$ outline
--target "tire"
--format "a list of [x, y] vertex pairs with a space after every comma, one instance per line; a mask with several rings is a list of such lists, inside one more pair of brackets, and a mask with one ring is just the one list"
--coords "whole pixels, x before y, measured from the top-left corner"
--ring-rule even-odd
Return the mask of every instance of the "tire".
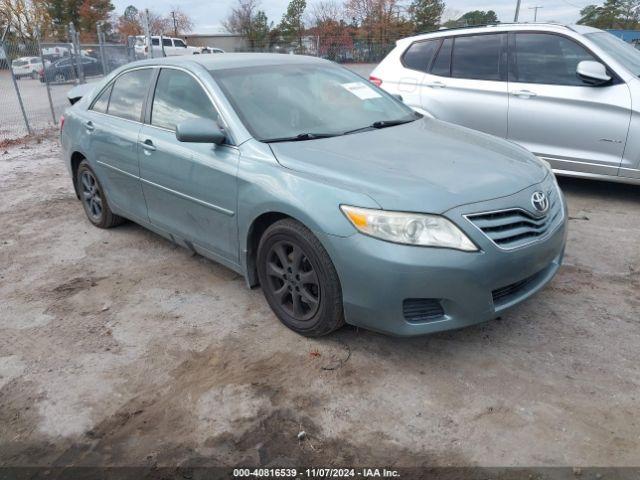
[[95, 226], [101, 228], [110, 228], [121, 224], [125, 219], [113, 213], [109, 207], [106, 195], [96, 175], [86, 160], [83, 160], [78, 167], [76, 183], [82, 204], [88, 219]]
[[290, 329], [304, 336], [315, 337], [329, 334], [342, 326], [344, 322], [341, 285], [335, 268], [327, 252], [313, 233], [297, 221], [290, 219], [283, 219], [267, 228], [260, 240], [257, 257], [257, 270], [262, 289], [268, 303], [281, 322]]

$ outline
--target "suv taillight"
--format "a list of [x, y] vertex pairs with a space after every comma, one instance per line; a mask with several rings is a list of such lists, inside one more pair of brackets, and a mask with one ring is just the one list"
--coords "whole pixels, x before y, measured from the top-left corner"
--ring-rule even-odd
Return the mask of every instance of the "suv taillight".
[[369, 76], [369, 81], [379, 87], [382, 85], [382, 80], [379, 78], [373, 76]]

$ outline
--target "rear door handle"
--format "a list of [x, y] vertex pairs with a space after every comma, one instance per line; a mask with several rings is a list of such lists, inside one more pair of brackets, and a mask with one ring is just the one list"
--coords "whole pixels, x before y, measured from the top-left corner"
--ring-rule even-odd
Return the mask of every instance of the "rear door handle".
[[87, 121], [85, 124], [85, 128], [89, 131], [91, 131], [95, 130], [95, 127], [92, 121]]
[[438, 81], [433, 81], [435, 82], [427, 82], [426, 85], [427, 86], [431, 88], [445, 88], [446, 86], [446, 84], [442, 82]]
[[515, 96], [516, 96], [524, 98], [530, 98], [535, 97], [538, 95], [536, 93], [528, 90], [518, 90], [511, 93]]
[[156, 150], [156, 148], [153, 143], [150, 139], [146, 139], [144, 142], [140, 142], [141, 145], [143, 149], [144, 149], [148, 152], [152, 152]]

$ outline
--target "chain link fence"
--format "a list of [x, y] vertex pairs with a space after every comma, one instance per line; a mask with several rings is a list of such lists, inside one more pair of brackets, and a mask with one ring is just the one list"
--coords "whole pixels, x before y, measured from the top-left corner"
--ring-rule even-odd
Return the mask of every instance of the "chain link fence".
[[105, 43], [103, 34], [98, 30], [98, 42], [93, 44], [79, 43], [79, 36], [72, 25], [69, 27], [69, 42], [59, 42], [41, 41], [37, 37], [33, 40], [15, 39], [4, 34], [0, 43], [0, 133], [0, 145], [33, 134], [37, 134], [56, 126], [62, 113], [69, 104], [66, 94], [74, 85], [98, 80], [123, 65], [140, 58], [135, 51], [135, 37], [124, 44]]
[[[163, 48], [169, 37], [147, 36], [129, 37], [124, 44], [107, 43], [103, 34], [98, 30], [98, 42], [91, 44], [81, 43], [74, 27], [70, 25], [68, 42], [62, 42], [11, 40], [0, 40], [0, 144], [32, 134], [40, 133], [57, 125], [61, 115], [68, 106], [67, 92], [76, 84], [95, 82], [112, 71], [130, 62], [145, 58], [184, 54], [215, 54], [204, 48], [186, 50]], [[295, 42], [256, 42], [239, 47], [234, 51], [311, 55], [346, 64], [364, 64], [362, 68], [351, 68], [363, 76], [367, 76], [368, 65], [378, 63], [394, 46], [395, 42], [377, 42], [352, 38], [347, 36], [327, 37], [309, 35]]]

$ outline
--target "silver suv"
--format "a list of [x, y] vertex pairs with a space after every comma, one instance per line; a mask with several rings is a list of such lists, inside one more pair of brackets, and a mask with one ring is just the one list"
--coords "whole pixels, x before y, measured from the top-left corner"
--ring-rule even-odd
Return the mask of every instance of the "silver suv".
[[551, 24], [501, 24], [493, 26], [445, 30], [403, 39], [372, 73], [369, 79], [391, 93], [401, 95], [406, 103], [421, 113], [514, 141], [549, 162], [558, 174], [640, 184], [640, 51], [607, 32], [589, 27]]

